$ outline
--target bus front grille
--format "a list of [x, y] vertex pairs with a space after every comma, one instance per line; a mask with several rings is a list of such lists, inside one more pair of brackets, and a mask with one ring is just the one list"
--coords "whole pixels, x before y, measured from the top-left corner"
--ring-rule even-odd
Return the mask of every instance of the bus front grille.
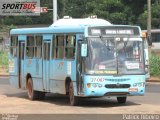
[[129, 88], [130, 86], [130, 84], [106, 84], [105, 87], [110, 89], [113, 88], [111, 89], [116, 88]]
[[130, 94], [127, 92], [108, 92], [103, 96], [125, 96]]

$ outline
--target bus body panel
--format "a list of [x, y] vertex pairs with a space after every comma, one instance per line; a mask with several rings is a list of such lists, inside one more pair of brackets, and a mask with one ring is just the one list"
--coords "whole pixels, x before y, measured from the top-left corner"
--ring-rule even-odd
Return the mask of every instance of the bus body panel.
[[43, 90], [43, 86], [42, 75], [42, 59], [26, 59], [25, 61], [24, 74], [26, 79], [27, 74], [30, 74], [32, 78], [33, 81], [34, 89], [39, 91]]
[[60, 93], [64, 93], [65, 89], [65, 81], [68, 76], [71, 80], [75, 82], [76, 80], [76, 61], [74, 60], [52, 60], [50, 63], [50, 77], [51, 85], [50, 83], [51, 92], [57, 93], [57, 91]]
[[24, 57], [25, 51], [25, 47], [26, 35], [18, 35], [18, 65], [17, 63], [19, 77], [18, 80], [20, 85], [19, 86], [20, 88], [25, 89], [25, 83], [24, 70], [25, 56]]
[[19, 58], [18, 62], [19, 76], [19, 85], [20, 83], [19, 87], [24, 89], [25, 87], [25, 85], [26, 81], [25, 83], [24, 70], [24, 55], [25, 51], [24, 50], [25, 46], [25, 42], [23, 41], [19, 41], [19, 50], [20, 48], [19, 53]]
[[[70, 78], [73, 83], [73, 84], [75, 87], [74, 94], [77, 95], [77, 90], [76, 77], [77, 67], [77, 63], [76, 56], [77, 58], [77, 53], [76, 51], [75, 58], [76, 59], [61, 59], [63, 60], [57, 59], [52, 59], [51, 57], [50, 64], [50, 72], [49, 76], [50, 82], [50, 92], [55, 93], [66, 94], [65, 87], [65, 82], [66, 78]], [[76, 34], [76, 45], [78, 40], [82, 40], [83, 33], [82, 35], [82, 33], [80, 34]], [[72, 33], [67, 33], [70, 34]]]
[[11, 57], [10, 53], [9, 55], [9, 72], [10, 76], [18, 76], [18, 69], [17, 67], [18, 65], [17, 66], [18, 62], [17, 63], [18, 59], [17, 58]]
[[[42, 69], [43, 67], [41, 66], [43, 61], [41, 57], [41, 59], [34, 59], [36, 58], [30, 59], [26, 57], [28, 56], [24, 55], [25, 59], [23, 64], [21, 65], [24, 65], [24, 68], [22, 68], [23, 72], [23, 76], [24, 80], [22, 87], [23, 85], [23, 88], [26, 88], [26, 78], [27, 74], [31, 74], [34, 84], [34, 86], [35, 90], [42, 91], [40, 90], [44, 89], [44, 85], [42, 84], [46, 83], [42, 81]], [[32, 34], [37, 35], [41, 34], [42, 35], [44, 40], [43, 41], [47, 40], [51, 41], [52, 39], [53, 34], [53, 30], [52, 28], [27, 28], [25, 29], [15, 29], [11, 30], [11, 34], [14, 35], [21, 34], [19, 35], [18, 36], [18, 40], [22, 40], [25, 41], [25, 48], [27, 43], [26, 40], [26, 36], [28, 36], [23, 34], [27, 34], [32, 35]], [[15, 75], [13, 79], [10, 75], [10, 82], [12, 84], [14, 84], [18, 87], [18, 77], [16, 77], [18, 75], [18, 67], [16, 69], [15, 67], [19, 65], [18, 64], [18, 60], [19, 59], [10, 57], [10, 61], [13, 63], [14, 61], [14, 66], [15, 71], [13, 73], [13, 71], [9, 74], [11, 75]], [[76, 27], [73, 29], [68, 33], [68, 28], [63, 29], [59, 28], [57, 28], [57, 32], [54, 33], [55, 34], [63, 34], [65, 29], [65, 33], [68, 34], [79, 32], [81, 32], [84, 30], [79, 27]], [[46, 34], [43, 33], [47, 32], [46, 33]], [[49, 90], [50, 89], [46, 90], [49, 91]], [[52, 33], [52, 34], [48, 34], [51, 33]], [[15, 77], [17, 78], [16, 80]]]
[[[85, 75], [84, 71], [79, 72], [77, 56], [83, 57], [76, 50], [81, 47], [78, 46], [78, 41], [86, 41], [89, 36], [88, 29], [89, 25], [82, 26], [63, 26], [53, 27], [53, 26], [46, 28], [38, 28], [18, 29], [14, 29], [10, 31], [11, 35], [18, 35], [18, 40], [22, 40], [25, 44], [24, 57], [24, 61], [21, 62], [21, 73], [24, 79], [23, 80], [22, 85], [26, 89], [26, 76], [29, 75], [32, 77], [34, 90], [39, 91], [57, 93], [62, 94], [66, 94], [66, 79], [69, 78], [73, 84], [74, 90], [74, 95], [82, 97], [98, 97], [107, 96], [109, 92], [110, 93], [117, 93], [113, 95], [116, 96], [123, 96], [118, 94], [119, 93], [127, 93], [122, 95], [124, 96], [131, 95], [143, 95], [145, 91], [145, 75], [117, 75]], [[72, 35], [72, 34], [76, 35], [75, 59], [69, 59], [61, 58], [63, 59], [53, 58], [52, 54], [53, 48], [52, 43], [53, 45], [53, 39], [52, 41], [54, 35], [68, 35]], [[30, 35], [39, 35], [39, 34], [43, 36], [42, 43], [42, 55], [40, 59], [33, 57], [32, 59], [28, 58], [26, 54], [27, 50], [26, 51], [27, 43], [27, 36]], [[10, 67], [9, 71], [10, 75], [10, 83], [18, 87], [19, 82], [18, 71], [18, 57], [13, 58], [10, 54], [9, 56]], [[82, 77], [83, 90], [81, 91], [79, 80], [77, 76], [78, 72], [80, 73], [79, 76]], [[130, 86], [127, 88], [118, 88], [120, 86], [126, 85], [126, 84]], [[112, 85], [117, 88], [106, 88], [107, 85]], [[115, 25], [115, 27], [126, 27], [121, 25]], [[136, 26], [139, 30], [138, 32], [141, 33], [140, 28]], [[141, 38], [141, 35], [133, 37]], [[109, 27], [105, 25], [100, 27]], [[121, 35], [120, 37], [129, 36]], [[113, 94], [109, 94], [111, 96]], [[117, 35], [113, 36], [114, 37]]]
[[9, 80], [10, 84], [16, 87], [17, 88], [19, 88], [19, 79], [17, 75], [10, 75]]
[[[24, 81], [25, 83], [24, 78], [24, 57], [23, 59], [19, 57], [23, 54], [23, 58], [24, 56], [24, 52], [26, 51], [24, 51], [26, 36], [24, 35], [18, 35], [17, 38], [18, 36], [17, 43], [17, 48], [16, 53], [17, 51], [17, 55], [18, 56], [14, 57], [10, 54], [9, 55], [9, 73], [11, 76], [9, 77], [10, 83], [14, 85], [15, 87], [20, 88], [24, 88]], [[22, 50], [23, 48], [23, 52]]]
[[54, 34], [60, 33], [64, 33], [62, 34], [67, 33], [80, 33], [84, 32], [84, 30], [86, 26], [76, 26], [76, 27], [74, 26], [70, 28], [69, 27], [65, 27], [61, 26], [63, 27], [59, 27], [51, 28], [53, 27], [43, 28], [30, 28], [16, 29], [12, 29], [10, 32], [11, 35], [23, 35], [30, 34], [28, 35], [35, 34], [51, 34], [56, 33]]
[[43, 84], [44, 88], [43, 88], [47, 93], [50, 89], [49, 85], [50, 83], [49, 79], [50, 71], [50, 66], [51, 52], [50, 53], [51, 49], [51, 43], [53, 35], [54, 34], [43, 34], [43, 40], [42, 47], [43, 45], [42, 51], [43, 57], [42, 55], [43, 59], [43, 64], [42, 62], [43, 70], [42, 74], [43, 78], [42, 77], [43, 81]]

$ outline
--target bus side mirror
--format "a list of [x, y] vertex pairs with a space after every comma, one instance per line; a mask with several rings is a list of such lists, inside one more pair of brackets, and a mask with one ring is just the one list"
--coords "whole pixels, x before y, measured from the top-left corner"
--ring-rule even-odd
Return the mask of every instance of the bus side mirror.
[[152, 46], [152, 37], [151, 36], [147, 36], [147, 41], [149, 46]]
[[87, 57], [87, 44], [86, 43], [82, 43], [81, 46], [81, 57]]

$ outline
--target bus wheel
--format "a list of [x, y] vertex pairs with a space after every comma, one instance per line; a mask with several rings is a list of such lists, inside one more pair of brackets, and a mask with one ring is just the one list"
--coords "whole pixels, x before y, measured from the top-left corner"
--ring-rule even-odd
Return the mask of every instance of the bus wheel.
[[117, 97], [118, 104], [119, 102], [121, 104], [126, 102], [127, 97]]
[[69, 97], [70, 103], [73, 107], [74, 106], [78, 105], [78, 97], [74, 96], [74, 91], [73, 84], [74, 83], [70, 82], [69, 89]]
[[39, 91], [35, 91], [33, 88], [33, 83], [31, 78], [29, 78], [27, 82], [27, 91], [28, 97], [30, 100], [34, 100], [38, 99], [38, 95], [39, 97], [38, 92]]

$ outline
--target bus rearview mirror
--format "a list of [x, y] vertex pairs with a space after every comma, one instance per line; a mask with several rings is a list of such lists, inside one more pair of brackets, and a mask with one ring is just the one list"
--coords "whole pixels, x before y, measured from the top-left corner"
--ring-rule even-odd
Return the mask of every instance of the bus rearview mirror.
[[83, 44], [85, 43], [81, 44], [81, 57], [87, 57], [87, 44]]

